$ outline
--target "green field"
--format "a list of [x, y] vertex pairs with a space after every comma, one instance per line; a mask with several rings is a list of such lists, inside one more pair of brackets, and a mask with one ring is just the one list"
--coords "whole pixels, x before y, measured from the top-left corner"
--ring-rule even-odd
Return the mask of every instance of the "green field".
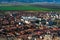
[[21, 10], [28, 11], [26, 10], [31, 11], [60, 11], [60, 9], [56, 9], [48, 8], [37, 7], [33, 6], [0, 6], [0, 10], [7, 10], [5, 11], [10, 10]]

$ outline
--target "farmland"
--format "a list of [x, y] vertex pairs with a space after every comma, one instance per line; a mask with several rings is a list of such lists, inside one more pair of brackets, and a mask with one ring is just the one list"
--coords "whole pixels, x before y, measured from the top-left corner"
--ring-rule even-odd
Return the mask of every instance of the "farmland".
[[31, 6], [27, 6], [23, 5], [25, 6], [21, 5], [23, 6], [0, 6], [0, 10], [7, 10], [5, 11], [10, 10], [21, 10], [28, 11], [26, 10], [31, 11], [31, 10], [34, 11], [60, 11], [60, 9], [59, 9], [47, 8], [39, 7]]

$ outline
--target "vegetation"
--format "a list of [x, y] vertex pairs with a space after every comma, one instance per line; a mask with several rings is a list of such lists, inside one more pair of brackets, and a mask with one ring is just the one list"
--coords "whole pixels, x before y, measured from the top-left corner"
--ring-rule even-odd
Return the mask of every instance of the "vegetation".
[[23, 10], [28, 11], [26, 10], [31, 11], [29, 10], [36, 11], [60, 11], [60, 9], [56, 9], [48, 8], [37, 7], [31, 6], [0, 6], [0, 10]]

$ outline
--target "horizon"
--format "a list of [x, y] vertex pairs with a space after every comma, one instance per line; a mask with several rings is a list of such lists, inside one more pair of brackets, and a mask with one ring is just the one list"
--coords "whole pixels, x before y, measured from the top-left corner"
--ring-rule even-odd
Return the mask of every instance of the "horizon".
[[46, 2], [51, 3], [49, 2], [56, 3], [60, 3], [60, 0], [0, 0], [0, 4], [2, 2], [17, 2], [28, 3], [40, 2]]

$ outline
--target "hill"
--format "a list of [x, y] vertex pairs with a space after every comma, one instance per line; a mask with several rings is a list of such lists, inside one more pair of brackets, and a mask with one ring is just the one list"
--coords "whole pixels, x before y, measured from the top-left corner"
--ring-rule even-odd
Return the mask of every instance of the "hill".
[[18, 6], [0, 6], [0, 10], [5, 10], [3, 11], [12, 10], [21, 10], [25, 11], [23, 10], [28, 11], [28, 10], [31, 11], [29, 10], [34, 11], [60, 11], [60, 9], [56, 9], [55, 7], [55, 9], [51, 8], [46, 8], [42, 7], [30, 6], [25, 6], [22, 5]]

